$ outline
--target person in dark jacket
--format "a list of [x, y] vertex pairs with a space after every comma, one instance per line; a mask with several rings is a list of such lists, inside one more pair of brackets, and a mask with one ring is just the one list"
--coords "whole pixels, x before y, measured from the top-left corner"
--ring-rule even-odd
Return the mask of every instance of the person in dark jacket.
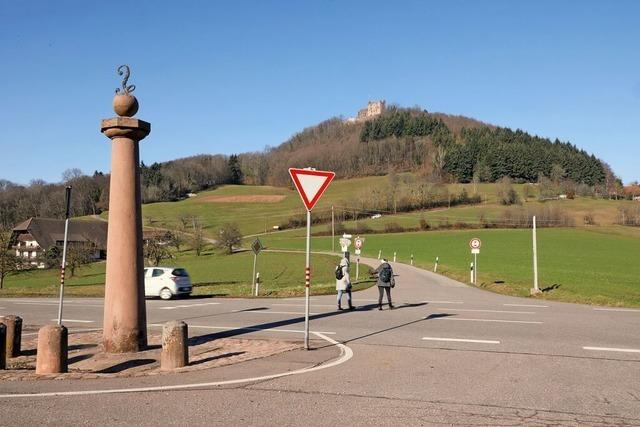
[[392, 268], [386, 259], [383, 259], [381, 264], [374, 272], [377, 276], [377, 283], [379, 294], [378, 305], [378, 309], [382, 311], [382, 302], [384, 293], [386, 292], [388, 304], [390, 309], [395, 308], [392, 304], [391, 294], [391, 290], [395, 285], [395, 281]]

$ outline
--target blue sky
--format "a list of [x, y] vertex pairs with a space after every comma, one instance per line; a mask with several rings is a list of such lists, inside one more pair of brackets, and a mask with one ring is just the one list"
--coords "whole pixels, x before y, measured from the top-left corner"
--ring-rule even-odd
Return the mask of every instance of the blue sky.
[[234, 153], [257, 150], [279, 144], [298, 131], [335, 115], [351, 116], [370, 99], [385, 99], [390, 103], [473, 117], [494, 124], [524, 129], [530, 133], [571, 142], [605, 160], [625, 182], [639, 179], [640, 67], [640, 2], [538, 1], [314, 1], [141, 2], [35, 1], [23, 2], [0, 0], [0, 130], [0, 178], [27, 184], [33, 177], [56, 183], [65, 169], [78, 167], [86, 173], [109, 170], [110, 144], [99, 131], [100, 119], [112, 116], [111, 99], [121, 80], [114, 70], [119, 64], [129, 63], [141, 108], [137, 116], [152, 123], [152, 135], [141, 144], [141, 158], [148, 163], [204, 153]]

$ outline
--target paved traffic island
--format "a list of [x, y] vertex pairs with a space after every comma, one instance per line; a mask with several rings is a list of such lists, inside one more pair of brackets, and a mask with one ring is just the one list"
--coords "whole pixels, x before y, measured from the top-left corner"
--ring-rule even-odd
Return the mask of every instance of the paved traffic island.
[[0, 381], [17, 381], [47, 379], [85, 379], [137, 377], [196, 371], [230, 365], [266, 357], [301, 348], [301, 344], [292, 341], [268, 339], [214, 338], [206, 335], [191, 337], [188, 344], [188, 366], [167, 370], [161, 370], [162, 333], [150, 333], [148, 337], [149, 343], [147, 350], [131, 353], [104, 353], [101, 329], [88, 332], [80, 332], [70, 333], [68, 339], [68, 373], [46, 374], [36, 374], [37, 338], [33, 337], [23, 340], [21, 354], [17, 357], [7, 359], [6, 370], [0, 370]]

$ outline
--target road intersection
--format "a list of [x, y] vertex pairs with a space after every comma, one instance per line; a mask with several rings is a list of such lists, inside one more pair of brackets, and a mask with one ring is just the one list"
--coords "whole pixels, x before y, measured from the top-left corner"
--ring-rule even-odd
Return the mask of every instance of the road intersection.
[[[393, 294], [396, 310], [377, 311], [377, 290], [371, 289], [353, 294], [357, 311], [336, 311], [335, 296], [317, 296], [311, 298], [311, 351], [300, 350], [203, 372], [138, 379], [6, 382], [0, 385], [0, 400], [4, 421], [47, 424], [186, 424], [245, 424], [324, 425], [343, 422], [355, 425], [378, 424], [382, 425], [448, 423], [492, 425], [512, 424], [640, 424], [640, 310], [567, 304], [537, 299], [522, 299], [486, 292], [417, 268], [396, 264], [397, 284]], [[242, 299], [196, 298], [171, 301], [147, 300], [148, 327], [159, 328], [166, 321], [180, 319], [189, 323], [190, 335], [234, 336], [302, 340], [304, 329], [304, 299]], [[29, 328], [24, 334], [35, 334], [35, 327], [52, 322], [58, 306], [53, 299], [1, 299], [2, 313], [20, 314]], [[65, 306], [65, 323], [72, 332], [102, 327], [102, 299], [69, 299]], [[32, 393], [68, 393], [57, 396], [37, 396]], [[82, 408], [94, 410], [88, 419]]]

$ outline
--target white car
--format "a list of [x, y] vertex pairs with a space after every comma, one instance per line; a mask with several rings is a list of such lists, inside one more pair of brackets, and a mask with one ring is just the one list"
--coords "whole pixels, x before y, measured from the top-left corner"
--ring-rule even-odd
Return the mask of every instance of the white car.
[[168, 300], [175, 296], [186, 295], [190, 295], [192, 291], [192, 285], [188, 274], [186, 270], [182, 268], [166, 267], [148, 267], [144, 269], [145, 291], [145, 297], [159, 297], [164, 300]]

